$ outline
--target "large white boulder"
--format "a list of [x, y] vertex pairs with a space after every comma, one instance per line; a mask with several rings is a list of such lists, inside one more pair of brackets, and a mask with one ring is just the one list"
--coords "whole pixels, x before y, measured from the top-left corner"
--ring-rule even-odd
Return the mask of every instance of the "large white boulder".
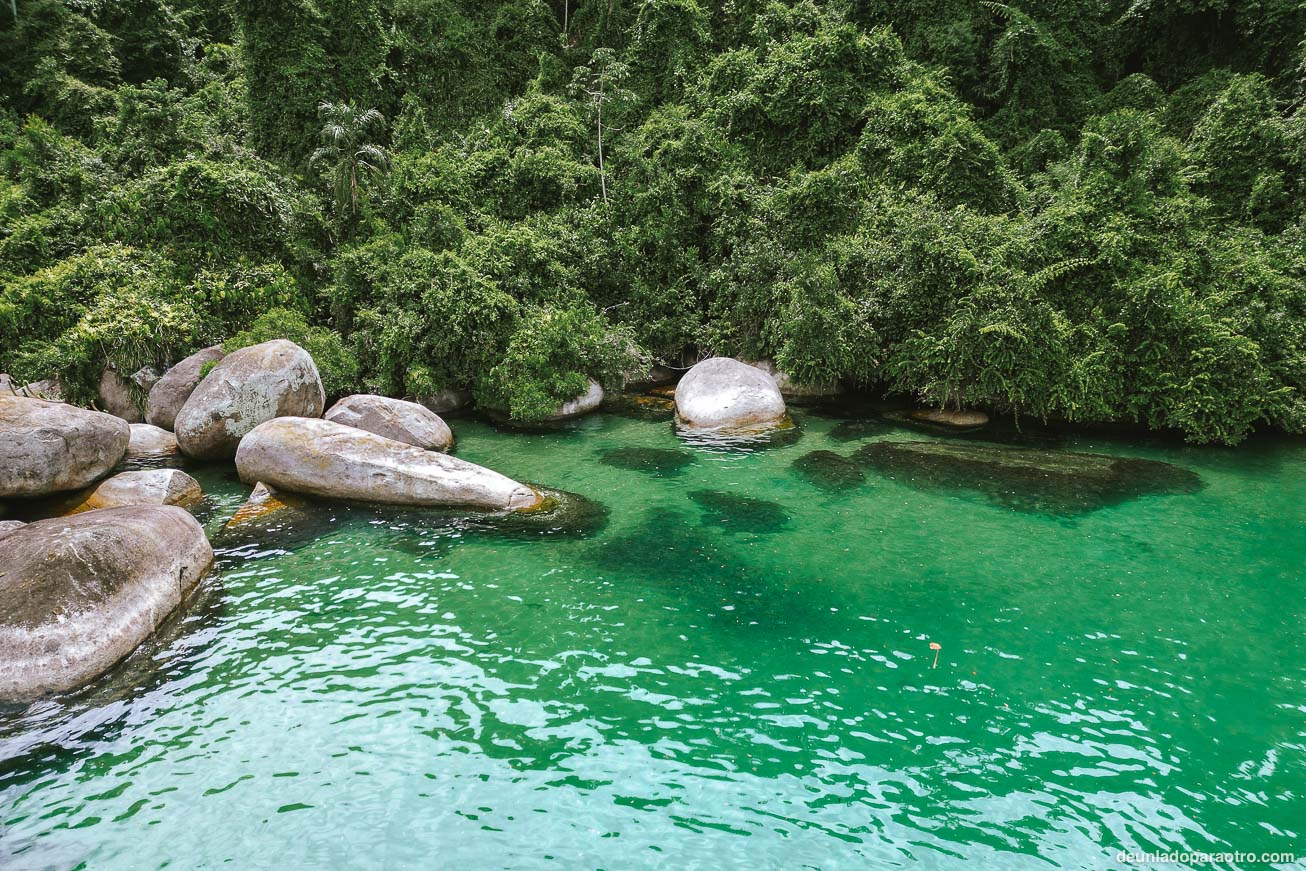
[[730, 358], [714, 357], [693, 366], [678, 383], [675, 392], [676, 413], [683, 423], [692, 427], [720, 429], [751, 429], [762, 428], [781, 422], [786, 414], [785, 400], [772, 376], [748, 364]]
[[419, 506], [465, 506], [497, 511], [535, 508], [543, 498], [532, 488], [493, 471], [441, 453], [429, 451], [332, 421], [299, 417], [282, 417], [260, 424], [242, 440], [236, 455], [236, 464], [241, 480], [251, 485], [260, 482], [278, 490], [331, 499]]
[[174, 428], [176, 416], [202, 379], [202, 370], [207, 363], [215, 363], [225, 357], [221, 345], [213, 345], [196, 352], [171, 367], [149, 390], [145, 418], [147, 423], [169, 430]]
[[325, 405], [325, 395], [318, 370], [310, 355], [298, 345], [285, 340], [273, 340], [234, 351], [223, 358], [193, 391], [176, 417], [175, 430], [181, 452], [198, 459], [223, 459], [233, 456], [242, 438], [260, 424], [277, 417], [290, 416], [319, 417]]
[[109, 472], [124, 457], [130, 438], [130, 427], [125, 420], [105, 413], [83, 409], [62, 403], [9, 395], [0, 397], [0, 498], [42, 496], [86, 487]]
[[107, 509], [31, 523], [6, 534], [0, 552], [0, 701], [26, 702], [46, 694], [74, 689], [97, 677], [133, 651], [174, 610], [213, 562], [213, 552], [199, 524], [186, 510], [168, 505]]
[[441, 417], [426, 407], [417, 403], [372, 394], [355, 394], [339, 400], [323, 415], [324, 419], [347, 425], [398, 441], [429, 450], [446, 451], [453, 445], [453, 433]]

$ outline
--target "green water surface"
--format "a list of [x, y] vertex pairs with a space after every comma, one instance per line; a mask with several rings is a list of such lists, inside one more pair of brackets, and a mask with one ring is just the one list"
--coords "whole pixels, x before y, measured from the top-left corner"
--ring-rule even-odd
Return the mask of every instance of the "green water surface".
[[1306, 446], [1267, 438], [1228, 451], [1077, 436], [1034, 447], [1166, 461], [1187, 477], [1153, 486], [1145, 465], [1121, 467], [1140, 486], [1105, 496], [1096, 485], [1040, 492], [1041, 459], [1010, 483], [989, 467], [893, 465], [905, 452], [870, 444], [941, 439], [889, 424], [797, 413], [798, 433], [763, 451], [686, 442], [666, 420], [600, 414], [558, 431], [522, 433], [456, 420], [457, 455], [519, 478], [581, 494], [608, 509], [586, 535], [494, 532], [440, 518], [340, 509], [306, 537], [224, 544], [219, 530], [247, 493], [225, 469], [200, 471], [221, 571], [160, 637], [92, 691], [0, 714], [0, 867], [117, 869], [516, 868], [1122, 868], [1117, 852], [1212, 851], [1291, 852], [1306, 857]]

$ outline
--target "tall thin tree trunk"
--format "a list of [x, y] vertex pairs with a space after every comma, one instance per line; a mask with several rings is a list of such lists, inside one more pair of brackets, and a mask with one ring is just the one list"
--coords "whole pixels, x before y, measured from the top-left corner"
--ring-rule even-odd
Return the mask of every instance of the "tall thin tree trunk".
[[603, 148], [602, 102], [601, 98], [598, 108], [598, 151], [600, 174], [602, 196], [604, 204], [608, 205], [608, 198], [606, 188], [606, 181]]
[[[567, 33], [569, 21], [569, 0], [564, 0], [564, 25], [563, 29], [564, 35]], [[12, 1], [16, 3], [16, 0]]]

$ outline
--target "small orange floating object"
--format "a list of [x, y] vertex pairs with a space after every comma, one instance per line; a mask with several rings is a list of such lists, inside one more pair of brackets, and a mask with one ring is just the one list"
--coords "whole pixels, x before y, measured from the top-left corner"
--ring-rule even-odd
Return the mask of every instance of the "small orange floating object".
[[929, 648], [935, 652], [935, 656], [932, 668], [937, 668], [938, 656], [941, 649], [941, 644], [937, 642], [930, 642]]

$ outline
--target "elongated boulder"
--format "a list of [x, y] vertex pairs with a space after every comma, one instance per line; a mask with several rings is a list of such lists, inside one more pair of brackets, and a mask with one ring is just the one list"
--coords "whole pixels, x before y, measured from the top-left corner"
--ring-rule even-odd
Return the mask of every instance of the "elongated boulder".
[[220, 345], [214, 345], [196, 352], [174, 365], [150, 388], [146, 407], [145, 420], [150, 424], [169, 430], [174, 428], [176, 417], [184, 404], [201, 381], [203, 367], [209, 363], [215, 363], [225, 357]]
[[447, 424], [437, 414], [420, 404], [371, 394], [357, 394], [343, 398], [332, 406], [324, 415], [325, 419], [370, 432], [381, 436], [429, 450], [446, 451], [453, 445], [453, 434]]
[[60, 515], [70, 515], [98, 509], [150, 505], [174, 505], [190, 508], [201, 502], [204, 494], [199, 484], [193, 477], [177, 469], [151, 469], [121, 472], [81, 492], [60, 500], [56, 510]]
[[213, 562], [213, 552], [200, 526], [186, 510], [168, 505], [107, 509], [31, 523], [5, 536], [0, 551], [0, 700], [23, 703], [49, 693], [74, 689], [97, 677], [133, 651], [174, 610]]
[[41, 496], [85, 487], [107, 474], [124, 456], [130, 439], [130, 428], [126, 421], [112, 415], [79, 408], [62, 403], [14, 396], [0, 396], [0, 498]]
[[529, 509], [541, 503], [541, 496], [534, 489], [493, 471], [444, 454], [433, 452], [331, 421], [298, 417], [282, 417], [260, 424], [242, 440], [236, 455], [236, 466], [241, 479], [250, 484], [261, 482], [275, 489], [325, 498], [417, 506], [463, 506], [495, 511]]
[[143, 422], [144, 417], [131, 381], [123, 377], [112, 367], [106, 366], [102, 371], [99, 387], [99, 406], [103, 411], [126, 420], [130, 423]]
[[164, 459], [174, 456], [178, 451], [177, 440], [172, 433], [160, 427], [143, 423], [130, 424], [130, 438], [125, 459], [130, 460], [143, 460]]
[[176, 417], [175, 431], [181, 451], [192, 458], [211, 460], [228, 458], [234, 455], [242, 438], [259, 425], [274, 418], [286, 416], [319, 417], [324, 409], [325, 396], [319, 373], [310, 355], [296, 344], [285, 340], [274, 340], [234, 351], [222, 359], [193, 391]]
[[940, 408], [913, 410], [909, 415], [913, 420], [945, 427], [964, 428], [980, 427], [989, 424], [989, 415], [983, 411]]
[[716, 357], [700, 362], [690, 369], [676, 386], [675, 399], [677, 414], [683, 423], [693, 427], [709, 428], [748, 429], [760, 428], [779, 423], [786, 415], [785, 402], [775, 381], [769, 374], [745, 363], [730, 358]]

